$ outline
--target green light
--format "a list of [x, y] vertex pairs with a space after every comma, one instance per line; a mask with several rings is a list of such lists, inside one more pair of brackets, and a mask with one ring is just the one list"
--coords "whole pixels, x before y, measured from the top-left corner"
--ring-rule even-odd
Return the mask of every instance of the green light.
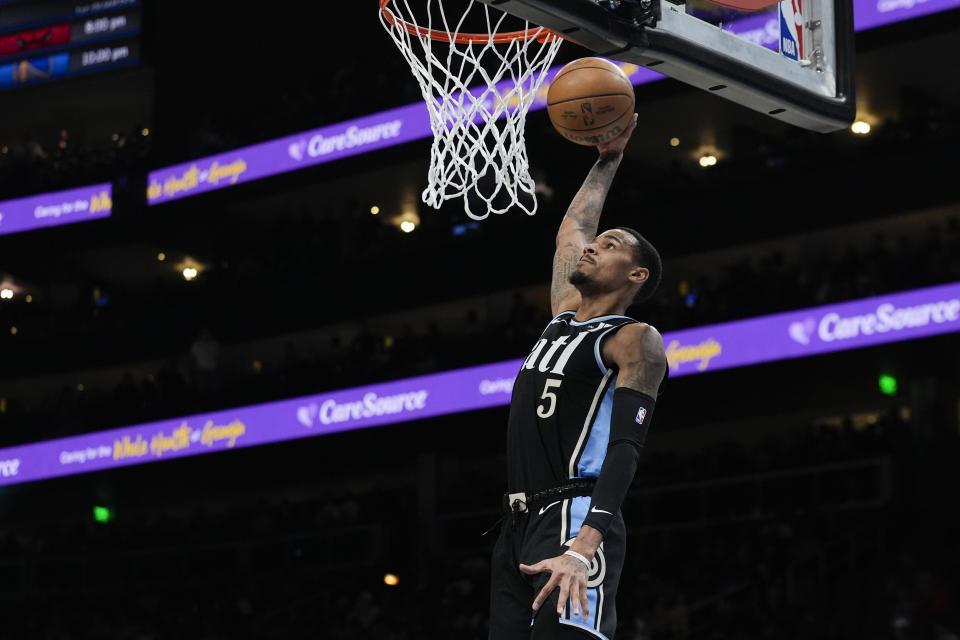
[[878, 383], [881, 393], [891, 396], [896, 395], [898, 388], [897, 380], [894, 376], [886, 374], [879, 375]]
[[102, 523], [107, 523], [113, 519], [113, 513], [109, 508], [100, 506], [93, 506], [93, 513], [95, 521]]

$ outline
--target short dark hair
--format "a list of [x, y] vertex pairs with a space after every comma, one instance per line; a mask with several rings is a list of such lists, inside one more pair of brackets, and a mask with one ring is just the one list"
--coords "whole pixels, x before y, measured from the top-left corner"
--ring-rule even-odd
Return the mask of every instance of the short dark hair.
[[632, 304], [638, 304], [646, 301], [654, 294], [660, 283], [662, 275], [662, 263], [661, 258], [656, 248], [636, 230], [631, 228], [621, 226], [616, 228], [633, 236], [637, 241], [634, 251], [639, 265], [648, 269], [650, 274], [635, 296]]

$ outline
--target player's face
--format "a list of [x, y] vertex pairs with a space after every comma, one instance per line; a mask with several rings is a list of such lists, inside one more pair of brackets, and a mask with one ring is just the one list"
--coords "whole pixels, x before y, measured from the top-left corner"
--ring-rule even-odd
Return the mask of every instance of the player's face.
[[[631, 235], [615, 228], [604, 232], [585, 246], [582, 254], [570, 279], [573, 285], [588, 285], [599, 290], [615, 290], [627, 284], [636, 283], [638, 269], [634, 247], [637, 240]], [[642, 273], [647, 269], [639, 268]]]

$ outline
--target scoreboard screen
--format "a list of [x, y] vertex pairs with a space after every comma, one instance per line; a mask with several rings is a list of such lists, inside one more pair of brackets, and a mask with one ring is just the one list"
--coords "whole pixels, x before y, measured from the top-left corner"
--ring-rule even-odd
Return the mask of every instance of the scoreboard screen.
[[92, 2], [61, 0], [0, 0], [0, 91], [71, 76], [138, 64], [141, 52], [141, 0], [103, 0]]

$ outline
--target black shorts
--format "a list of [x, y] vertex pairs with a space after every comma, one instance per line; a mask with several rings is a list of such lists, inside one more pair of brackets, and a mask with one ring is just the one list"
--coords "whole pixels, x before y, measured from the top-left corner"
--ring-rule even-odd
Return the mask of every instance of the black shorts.
[[[591, 496], [580, 496], [530, 505], [526, 512], [507, 513], [492, 555], [490, 628], [489, 640], [529, 640], [538, 616], [556, 615], [557, 589], [536, 613], [532, 609], [533, 600], [549, 579], [547, 572], [529, 577], [518, 569], [519, 563], [530, 565], [561, 554], [568, 548], [577, 534], [591, 504]], [[612, 521], [604, 541], [598, 549], [591, 567], [588, 582], [589, 617], [587, 621], [572, 614], [572, 605], [568, 602], [564, 615], [558, 621], [561, 627], [582, 631], [585, 637], [612, 640], [617, 623], [615, 599], [624, 560], [626, 536], [622, 516], [618, 513]]]

